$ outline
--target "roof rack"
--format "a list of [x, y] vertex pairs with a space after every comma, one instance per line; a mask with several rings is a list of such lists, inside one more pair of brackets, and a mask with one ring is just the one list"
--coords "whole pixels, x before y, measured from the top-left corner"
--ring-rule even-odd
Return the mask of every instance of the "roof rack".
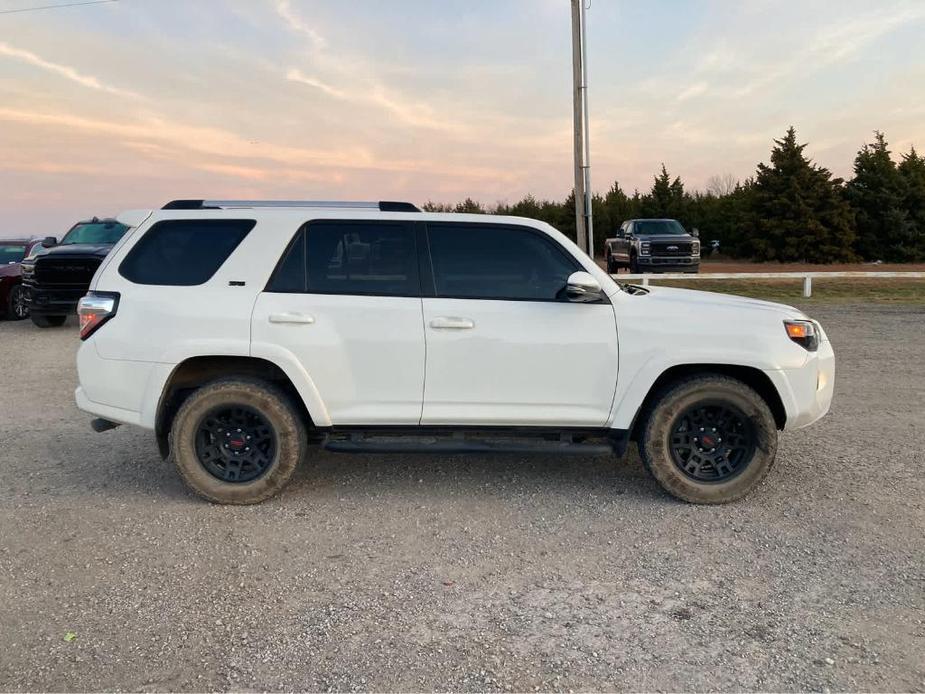
[[386, 212], [422, 212], [419, 208], [410, 202], [390, 201], [367, 202], [349, 201], [301, 201], [279, 200], [174, 200], [164, 205], [162, 209], [167, 210], [189, 210], [239, 208], [336, 208], [359, 209], [376, 209]]

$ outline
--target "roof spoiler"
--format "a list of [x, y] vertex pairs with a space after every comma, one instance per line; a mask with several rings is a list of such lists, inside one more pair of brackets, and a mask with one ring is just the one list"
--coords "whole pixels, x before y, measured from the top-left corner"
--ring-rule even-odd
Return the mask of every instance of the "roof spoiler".
[[183, 199], [170, 201], [161, 209], [168, 210], [190, 210], [244, 208], [324, 208], [347, 209], [377, 209], [384, 212], [422, 212], [419, 208], [410, 202], [394, 201], [363, 202], [351, 201], [302, 201], [280, 200], [188, 200]]

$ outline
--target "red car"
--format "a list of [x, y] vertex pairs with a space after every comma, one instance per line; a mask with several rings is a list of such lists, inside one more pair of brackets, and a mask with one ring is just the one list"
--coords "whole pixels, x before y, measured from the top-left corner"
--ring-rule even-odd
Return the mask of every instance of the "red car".
[[0, 314], [12, 320], [20, 320], [29, 317], [29, 309], [26, 302], [21, 277], [21, 261], [37, 246], [42, 242], [38, 239], [0, 239]]

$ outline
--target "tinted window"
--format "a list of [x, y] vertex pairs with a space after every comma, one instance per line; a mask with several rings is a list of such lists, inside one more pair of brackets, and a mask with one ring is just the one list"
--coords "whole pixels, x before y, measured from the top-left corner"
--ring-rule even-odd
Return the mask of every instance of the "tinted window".
[[683, 235], [687, 232], [680, 223], [674, 220], [641, 220], [634, 223], [634, 233], [637, 235]]
[[305, 233], [300, 230], [285, 253], [272, 278], [267, 289], [272, 292], [291, 293], [300, 293], [306, 291], [305, 244]]
[[120, 266], [120, 273], [127, 279], [138, 284], [184, 286], [199, 285], [209, 280], [221, 266], [257, 222], [250, 220], [214, 220], [182, 220], [158, 222], [136, 243]]
[[114, 244], [120, 240], [129, 227], [113, 220], [108, 222], [98, 222], [82, 223], [75, 226], [69, 231], [61, 241], [61, 245], [82, 244], [101, 245]]
[[568, 276], [579, 268], [576, 262], [565, 254], [556, 244], [541, 233], [522, 228], [493, 225], [447, 224], [428, 224], [428, 234], [437, 297], [530, 300], [556, 300], [562, 298]]
[[413, 227], [409, 222], [310, 222], [306, 235], [306, 252], [307, 286], [309, 292], [322, 293], [415, 296], [420, 294], [417, 255]]

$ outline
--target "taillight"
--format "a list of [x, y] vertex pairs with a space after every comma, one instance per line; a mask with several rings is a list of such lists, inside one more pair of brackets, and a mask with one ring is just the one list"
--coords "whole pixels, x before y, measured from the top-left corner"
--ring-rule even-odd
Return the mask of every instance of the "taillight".
[[94, 292], [89, 293], [79, 300], [77, 312], [79, 320], [80, 339], [85, 340], [107, 321], [116, 315], [120, 294], [113, 292]]

